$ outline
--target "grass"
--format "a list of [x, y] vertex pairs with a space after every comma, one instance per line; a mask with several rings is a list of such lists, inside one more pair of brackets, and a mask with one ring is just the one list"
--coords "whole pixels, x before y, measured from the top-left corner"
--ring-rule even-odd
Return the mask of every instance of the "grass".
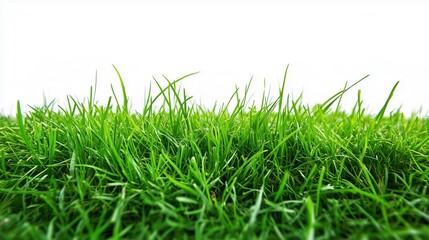
[[406, 118], [399, 110], [386, 114], [386, 107], [397, 85], [392, 89], [384, 107], [375, 115], [365, 113], [359, 93], [354, 108], [347, 114], [339, 108], [342, 96], [350, 88], [344, 88], [327, 101], [312, 108], [302, 104], [300, 98], [293, 100], [285, 95], [286, 74], [276, 99], [272, 100], [265, 93], [257, 106], [248, 99], [248, 85], [242, 94], [237, 88], [228, 103], [208, 109], [191, 102], [191, 97], [178, 85], [186, 76], [175, 81], [154, 81], [159, 93], [152, 95], [152, 90], [147, 94], [143, 110], [131, 113], [123, 81], [118, 72], [122, 94], [120, 99], [112, 87], [112, 95], [103, 106], [95, 100], [95, 89], [91, 88], [89, 98], [81, 102], [69, 96], [66, 105], [54, 110], [52, 103], [42, 107], [35, 107], [27, 114], [23, 114], [18, 101], [16, 118], [0, 117], [0, 239], [333, 239], [423, 239], [429, 235], [429, 198], [428, 194], [429, 168], [429, 119], [416, 116]]

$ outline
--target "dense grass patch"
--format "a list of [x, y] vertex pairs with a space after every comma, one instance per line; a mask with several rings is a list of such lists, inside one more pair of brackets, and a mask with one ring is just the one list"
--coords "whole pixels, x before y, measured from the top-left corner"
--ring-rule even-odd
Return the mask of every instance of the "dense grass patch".
[[132, 239], [243, 239], [266, 238], [274, 239], [397, 238], [419, 239], [429, 235], [429, 198], [427, 190], [429, 175], [429, 119], [415, 116], [407, 118], [398, 111], [386, 114], [386, 107], [397, 85], [392, 90], [384, 106], [377, 115], [366, 114], [359, 94], [355, 107], [348, 114], [335, 107], [349, 88], [344, 89], [325, 102], [311, 108], [285, 96], [285, 80], [280, 88], [278, 98], [272, 100], [265, 94], [257, 106], [247, 100], [248, 87], [242, 94], [237, 89], [228, 103], [209, 109], [192, 103], [189, 96], [178, 85], [183, 78], [173, 81], [165, 80], [165, 87], [161, 82], [155, 81], [159, 94], [147, 96], [144, 109], [138, 113], [130, 110], [124, 84], [118, 72], [122, 88], [121, 98], [112, 90], [112, 96], [104, 105], [96, 103], [92, 89], [88, 101], [80, 102], [69, 96], [67, 104], [54, 111], [52, 104], [32, 109], [28, 114], [23, 114], [18, 101], [16, 118], [0, 117], [0, 239]]

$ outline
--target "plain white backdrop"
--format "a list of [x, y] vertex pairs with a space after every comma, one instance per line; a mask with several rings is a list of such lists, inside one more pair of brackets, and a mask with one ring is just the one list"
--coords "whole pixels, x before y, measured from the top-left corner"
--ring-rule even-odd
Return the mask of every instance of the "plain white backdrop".
[[407, 115], [422, 108], [424, 115], [429, 109], [428, 99], [429, 83], [429, 4], [419, 1], [322, 1], [256, 1], [176, 1], [108, 1], [2, 0], [1, 54], [0, 97], [0, 111], [6, 114], [14, 114], [17, 99], [21, 100], [21, 105], [42, 105], [44, 96], [48, 101], [56, 99], [59, 104], [63, 104], [67, 94], [82, 99], [88, 95], [90, 86], [94, 84], [96, 70], [98, 74], [97, 100], [104, 104], [110, 94], [110, 83], [120, 92], [118, 80], [112, 64], [116, 66], [122, 74], [134, 109], [138, 111], [143, 101], [143, 94], [154, 77], [162, 82], [162, 74], [172, 80], [193, 72], [200, 72], [181, 83], [195, 100], [209, 107], [216, 101], [225, 102], [237, 86], [241, 88], [253, 77], [251, 92], [257, 100], [262, 93], [265, 79], [274, 97], [286, 67], [290, 63], [287, 79], [287, 92], [296, 98], [302, 91], [304, 103], [313, 104], [322, 102], [341, 89], [346, 82], [353, 83], [368, 74], [371, 75], [346, 96], [343, 103], [343, 109], [351, 109], [356, 100], [357, 90], [361, 88], [364, 107], [375, 114], [382, 106], [394, 84], [400, 82], [389, 109], [400, 107]]

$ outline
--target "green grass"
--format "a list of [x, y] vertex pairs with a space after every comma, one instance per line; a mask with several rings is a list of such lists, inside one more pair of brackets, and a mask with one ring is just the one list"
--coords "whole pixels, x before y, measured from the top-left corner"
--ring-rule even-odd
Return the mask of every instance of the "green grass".
[[35, 107], [27, 114], [22, 113], [19, 101], [16, 118], [0, 117], [0, 239], [260, 239], [423, 239], [429, 235], [429, 197], [428, 193], [429, 169], [429, 119], [416, 116], [406, 117], [398, 110], [388, 114], [385, 110], [397, 84], [392, 89], [384, 107], [376, 114], [366, 114], [359, 92], [355, 107], [347, 113], [340, 109], [340, 100], [349, 88], [345, 88], [324, 103], [309, 107], [301, 103], [301, 97], [294, 100], [285, 95], [286, 74], [276, 99], [271, 99], [266, 92], [257, 104], [248, 99], [249, 86], [242, 91], [236, 89], [229, 102], [209, 109], [193, 103], [190, 97], [178, 84], [186, 77], [173, 81], [154, 81], [156, 89], [148, 91], [143, 110], [131, 113], [124, 84], [118, 72], [121, 88], [120, 96], [112, 89], [112, 96], [102, 105], [95, 100], [95, 89], [91, 88], [88, 100], [80, 102], [69, 96], [66, 105], [54, 110], [53, 102], [42, 107]]

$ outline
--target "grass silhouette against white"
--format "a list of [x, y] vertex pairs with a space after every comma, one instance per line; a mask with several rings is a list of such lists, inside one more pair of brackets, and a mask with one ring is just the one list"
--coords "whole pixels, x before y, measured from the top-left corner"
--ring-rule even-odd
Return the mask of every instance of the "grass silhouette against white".
[[273, 102], [264, 92], [259, 106], [249, 105], [246, 86], [243, 96], [236, 90], [228, 103], [209, 109], [192, 103], [185, 90], [180, 88], [179, 83], [189, 75], [174, 81], [154, 81], [160, 93], [155, 95], [147, 94], [143, 111], [134, 113], [130, 111], [124, 83], [118, 71], [122, 94], [120, 99], [112, 87], [112, 95], [105, 105], [96, 104], [95, 89], [91, 88], [89, 99], [82, 103], [69, 96], [67, 104], [54, 111], [53, 104], [35, 108], [24, 116], [18, 101], [16, 118], [0, 117], [0, 230], [3, 239], [160, 239], [234, 239], [273, 238], [278, 239], [385, 238], [422, 238], [429, 235], [429, 200], [427, 191], [429, 171], [429, 119], [415, 116], [408, 118], [398, 111], [386, 114], [386, 108], [397, 85], [393, 87], [382, 109], [374, 116], [365, 113], [359, 91], [357, 102], [350, 114], [340, 110], [341, 97], [351, 88], [345, 88], [323, 103], [310, 108], [284, 95], [287, 69], [277, 97]]

